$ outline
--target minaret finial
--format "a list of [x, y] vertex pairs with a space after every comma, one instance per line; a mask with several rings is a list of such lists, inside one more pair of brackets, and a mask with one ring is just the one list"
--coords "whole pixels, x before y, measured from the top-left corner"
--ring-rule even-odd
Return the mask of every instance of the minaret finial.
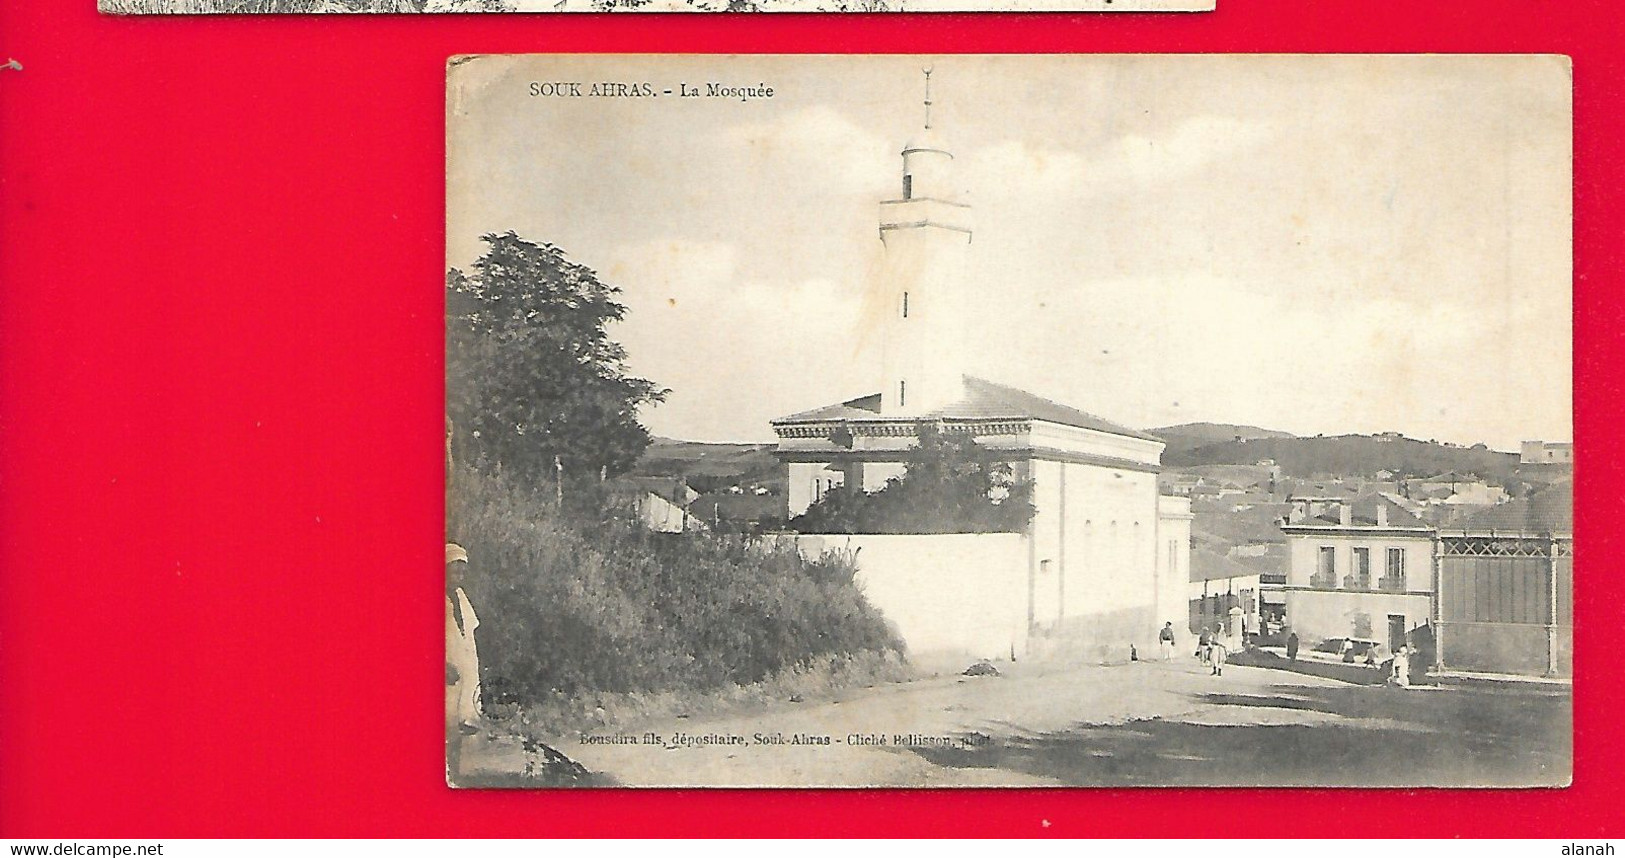
[[924, 101], [925, 111], [925, 126], [926, 130], [931, 128], [931, 107], [932, 103], [930, 95], [930, 77], [933, 70], [931, 67], [923, 68], [925, 79], [925, 97]]

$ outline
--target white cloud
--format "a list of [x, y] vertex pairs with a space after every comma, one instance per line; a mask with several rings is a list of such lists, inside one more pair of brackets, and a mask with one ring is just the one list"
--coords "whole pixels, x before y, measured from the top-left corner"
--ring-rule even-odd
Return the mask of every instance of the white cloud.
[[861, 128], [836, 109], [826, 105], [817, 105], [784, 113], [768, 121], [734, 125], [717, 131], [714, 137], [720, 156], [739, 164], [761, 164], [793, 177], [793, 181], [774, 188], [763, 188], [764, 193], [782, 193], [783, 188], [812, 186], [827, 194], [855, 193], [872, 196], [887, 186], [893, 172], [891, 163], [873, 155], [895, 148], [894, 142]]
[[1142, 135], [1127, 135], [1106, 147], [1097, 162], [1095, 173], [1100, 181], [1140, 186], [1152, 182], [1165, 182], [1194, 175], [1212, 163], [1229, 158], [1254, 147], [1271, 138], [1272, 130], [1260, 121], [1244, 121], [1229, 117], [1202, 115], [1184, 120], [1166, 134], [1155, 138]]
[[965, 164], [967, 185], [980, 189], [980, 195], [997, 207], [1018, 199], [1023, 206], [1043, 206], [1048, 199], [1139, 189], [1193, 176], [1215, 162], [1232, 158], [1269, 140], [1274, 133], [1266, 123], [1215, 116], [1198, 116], [1185, 120], [1163, 135], [1129, 134], [1087, 151], [1037, 145], [1027, 140], [1008, 138], [960, 160]]
[[1036, 146], [1022, 140], [1008, 139], [959, 160], [966, 168], [965, 183], [981, 192], [977, 195], [987, 199], [1018, 198], [1030, 201], [1058, 194], [1067, 194], [1079, 190], [1088, 174], [1085, 158], [1079, 153], [1055, 148]]
[[769, 419], [868, 392], [873, 363], [853, 342], [860, 309], [849, 287], [823, 278], [760, 279], [743, 276], [737, 267], [737, 251], [730, 244], [677, 241], [656, 241], [625, 249], [613, 271], [629, 309], [628, 318], [611, 333], [628, 349], [632, 370], [673, 390], [667, 402], [644, 415], [652, 431], [696, 439], [742, 440], [739, 426], [757, 427], [753, 437], [769, 438]]
[[[1506, 445], [1517, 442], [1503, 427], [1523, 408], [1542, 419], [1566, 409], [1567, 377], [1545, 377], [1521, 368], [1545, 365], [1529, 355], [1542, 344], [1511, 337], [1498, 320], [1466, 316], [1446, 306], [1428, 307], [1386, 298], [1348, 299], [1333, 307], [1288, 288], [1266, 289], [1200, 271], [1176, 277], [1111, 279], [1034, 288], [972, 334], [962, 358], [967, 369], [1132, 426], [1150, 426], [1194, 420], [1236, 421], [1307, 433], [1405, 431], [1415, 435]], [[1564, 426], [1528, 425], [1526, 434], [1566, 437]], [[1470, 411], [1459, 407], [1462, 390], [1474, 390], [1477, 401]]]

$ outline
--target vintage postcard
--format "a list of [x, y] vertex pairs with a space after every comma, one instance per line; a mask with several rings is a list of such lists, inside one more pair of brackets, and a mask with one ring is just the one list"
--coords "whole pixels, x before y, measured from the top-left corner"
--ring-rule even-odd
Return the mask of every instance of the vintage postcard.
[[455, 786], [1567, 786], [1572, 773], [1571, 68], [1558, 56], [561, 56], [456, 57], [448, 70], [446, 743]]
[[1215, 9], [1215, 0], [97, 0], [100, 12], [118, 14], [341, 13], [639, 12], [718, 12], [731, 13], [776, 12], [1206, 12]]

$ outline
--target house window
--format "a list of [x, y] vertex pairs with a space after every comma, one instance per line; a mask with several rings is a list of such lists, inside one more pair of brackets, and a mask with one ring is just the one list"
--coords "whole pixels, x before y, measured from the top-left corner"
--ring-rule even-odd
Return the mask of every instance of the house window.
[[1353, 569], [1351, 579], [1347, 584], [1348, 588], [1366, 590], [1371, 588], [1371, 571], [1370, 550], [1366, 547], [1358, 547], [1353, 549]]
[[1326, 589], [1335, 589], [1336, 585], [1335, 568], [1335, 547], [1325, 546], [1319, 549], [1317, 570], [1311, 578], [1310, 583], [1312, 587]]
[[903, 196], [905, 200], [912, 199], [912, 176], [906, 174], [903, 178]]
[[906, 381], [899, 380], [899, 406], [901, 407], [906, 406]]
[[1387, 549], [1386, 572], [1386, 577], [1383, 583], [1385, 589], [1400, 591], [1405, 589], [1404, 577], [1405, 573], [1405, 552], [1403, 548], [1392, 547]]

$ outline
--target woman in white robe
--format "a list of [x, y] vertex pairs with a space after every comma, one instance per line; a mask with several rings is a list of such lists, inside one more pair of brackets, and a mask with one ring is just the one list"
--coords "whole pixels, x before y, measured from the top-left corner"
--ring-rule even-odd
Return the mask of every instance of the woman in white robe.
[[447, 544], [447, 564], [448, 584], [451, 588], [446, 597], [447, 662], [456, 672], [456, 682], [448, 686], [448, 718], [454, 715], [457, 722], [467, 728], [476, 728], [481, 715], [480, 706], [480, 671], [475, 632], [479, 624], [479, 620], [461, 584], [462, 572], [467, 566], [467, 554], [459, 545]]
[[1412, 649], [1407, 645], [1399, 648], [1395, 651], [1390, 682], [1399, 687], [1408, 687], [1410, 683], [1410, 658]]

